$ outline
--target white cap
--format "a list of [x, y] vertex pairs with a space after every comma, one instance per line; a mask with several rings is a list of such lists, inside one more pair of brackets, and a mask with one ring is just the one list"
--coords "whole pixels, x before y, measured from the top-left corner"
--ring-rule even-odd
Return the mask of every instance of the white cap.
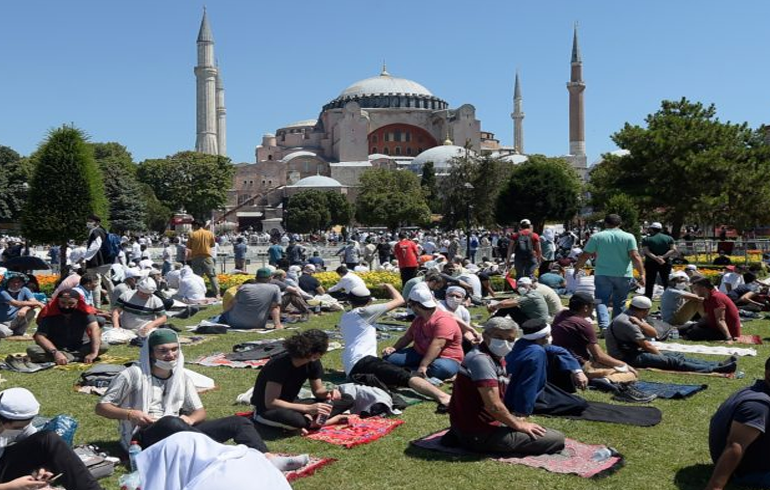
[[300, 272], [301, 270], [300, 266], [296, 265], [293, 265], [289, 267], [288, 272]]
[[528, 219], [523, 219], [520, 221], [520, 225], [531, 225], [531, 221]]
[[532, 285], [533, 283], [530, 277], [523, 277], [517, 280], [517, 285]]
[[431, 291], [426, 287], [414, 287], [411, 291], [408, 299], [415, 302], [419, 303], [426, 308], [436, 308], [437, 304], [435, 300]]
[[304, 272], [314, 273], [316, 270], [315, 266], [312, 264], [306, 264], [303, 269]]
[[143, 277], [143, 274], [141, 270], [136, 268], [127, 268], [124, 272], [124, 277], [125, 279], [134, 278], [138, 278]]
[[137, 290], [145, 294], [153, 294], [157, 289], [157, 284], [152, 278], [146, 277], [140, 281], [137, 285]]
[[17, 387], [4, 390], [0, 393], [0, 416], [12, 420], [25, 420], [34, 418], [39, 412], [40, 405], [32, 393], [24, 388]]
[[655, 229], [662, 230], [663, 227], [661, 223], [659, 222], [654, 222], [650, 224], [648, 228], [651, 229]]
[[683, 271], [676, 271], [669, 276], [669, 279], [680, 279], [689, 280], [689, 278], [685, 272]]
[[645, 296], [635, 296], [631, 301], [631, 306], [640, 309], [651, 309], [652, 305], [652, 301]]
[[687, 270], [697, 270], [697, 266], [693, 264], [689, 264], [685, 266], [686, 271]]

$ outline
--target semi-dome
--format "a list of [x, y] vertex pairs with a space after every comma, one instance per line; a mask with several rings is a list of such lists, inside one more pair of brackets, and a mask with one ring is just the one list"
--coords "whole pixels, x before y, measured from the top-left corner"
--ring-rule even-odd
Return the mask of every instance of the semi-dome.
[[303, 120], [299, 121], [286, 125], [279, 129], [295, 128], [300, 127], [312, 127], [316, 125], [318, 121], [316, 120], [318, 119], [305, 119], [307, 120]]
[[317, 157], [317, 154], [309, 151], [296, 151], [289, 154], [282, 158], [282, 161], [287, 162], [295, 158], [304, 156], [309, 157]]
[[286, 187], [303, 187], [312, 188], [335, 187], [343, 187], [343, 185], [338, 181], [332, 178], [319, 175], [311, 176], [301, 179], [294, 184]]
[[392, 156], [379, 153], [373, 153], [375, 154], [370, 154], [368, 157], [369, 160], [383, 159], [393, 159], [393, 157]]
[[414, 158], [411, 164], [412, 167], [419, 171], [426, 162], [433, 162], [435, 169], [448, 169], [453, 159], [459, 157], [464, 157], [467, 150], [470, 155], [476, 155], [474, 152], [463, 147], [451, 144], [446, 144], [437, 146], [424, 151]]

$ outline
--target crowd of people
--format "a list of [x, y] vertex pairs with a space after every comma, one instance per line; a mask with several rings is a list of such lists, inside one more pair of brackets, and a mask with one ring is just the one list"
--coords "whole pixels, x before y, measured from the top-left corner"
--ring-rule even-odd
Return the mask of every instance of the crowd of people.
[[[527, 219], [511, 234], [473, 233], [468, 251], [462, 249], [458, 233], [401, 232], [397, 236], [357, 232], [341, 239], [337, 283], [326, 289], [314, 275], [327, 267], [323, 257], [309, 250], [297, 236], [272, 237], [267, 264], [241, 285], [220, 292], [215, 267], [217, 236], [196, 221], [187, 237], [167, 242], [159, 259], [144, 255], [149, 243], [121, 239], [116, 251], [98, 216], [88, 218], [89, 238], [83, 249], [71, 251], [69, 271], [47, 303], [35, 294], [33, 276], [5, 270], [0, 285], [0, 336], [23, 336], [36, 317], [37, 327], [27, 354], [33, 363], [93, 363], [108, 350], [101, 337], [105, 329], [131, 331], [140, 341], [139, 361], [116, 376], [94, 409], [98, 415], [118, 422], [122, 448], [137, 444], [145, 450], [168, 444], [169, 450], [153, 460], [143, 452], [142, 477], [154, 482], [168, 453], [195, 459], [179, 440], [212, 452], [229, 440], [247, 447], [253, 465], [269, 480], [280, 472], [298, 468], [307, 463], [308, 456], [285, 457], [272, 453], [258, 431], [262, 425], [303, 433], [344, 421], [356, 397], [323, 384], [323, 359], [329, 347], [329, 334], [316, 329], [303, 330], [287, 338], [256, 377], [250, 399], [254, 415], [209, 419], [191, 377], [186, 373], [179, 336], [168, 324], [168, 311], [177, 304], [198, 305], [222, 299], [223, 307], [219, 322], [237, 329], [281, 329], [288, 318], [303, 322], [319, 311], [319, 296], [347, 305], [339, 321], [344, 371], [349, 380], [374, 379], [384, 387], [408, 387], [437, 403], [436, 413], [449, 413], [450, 429], [441, 442], [477, 452], [532, 455], [556, 453], [564, 448], [566, 435], [530, 421], [530, 415], [576, 415], [588, 406], [578, 391], [593, 387], [628, 403], [648, 403], [654, 398], [634, 387], [643, 367], [683, 372], [732, 373], [738, 369], [737, 357], [711, 362], [657, 349], [656, 342], [675, 334], [689, 340], [736, 341], [741, 335], [741, 313], [763, 311], [768, 305], [767, 287], [753, 270], [728, 266], [718, 288], [692, 265], [674, 273], [671, 262], [677, 248], [659, 223], [652, 223], [640, 245], [615, 214], [604, 219], [604, 230], [587, 236], [584, 243], [574, 233], [535, 232]], [[42, 488], [59, 472], [65, 489], [101, 488], [58, 436], [29, 429], [40, 408], [33, 394], [21, 387], [0, 392], [0, 489]], [[770, 467], [765, 456], [766, 426], [770, 409], [770, 360], [763, 380], [736, 393], [721, 406], [710, 423], [709, 448], [716, 464], [709, 489], [722, 488], [728, 479], [765, 487], [770, 481]], [[399, 271], [402, 289], [384, 283], [385, 301], [377, 301], [358, 273], [373, 269]], [[376, 325], [387, 315], [397, 315], [409, 325], [390, 347], [379, 348]], [[245, 234], [232, 239], [237, 269], [244, 270], [249, 237]], [[477, 326], [469, 307], [486, 307], [490, 318]], [[652, 312], [657, 283], [662, 289], [660, 312]], [[495, 290], [492, 279], [497, 274], [508, 286], [506, 291]], [[310, 398], [299, 398], [304, 384], [310, 386]], [[480, 250], [489, 250], [491, 256], [474, 256]], [[438, 387], [451, 382], [451, 394]]]

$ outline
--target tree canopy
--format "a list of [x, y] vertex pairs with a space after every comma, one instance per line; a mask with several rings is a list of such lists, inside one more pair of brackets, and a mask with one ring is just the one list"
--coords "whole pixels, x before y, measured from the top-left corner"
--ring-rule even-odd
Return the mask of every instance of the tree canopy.
[[22, 221], [22, 231], [25, 236], [36, 242], [66, 244], [69, 239], [83, 240], [87, 237], [86, 218], [92, 214], [97, 214], [102, 218], [103, 224], [107, 225], [108, 207], [104, 194], [101, 172], [94, 158], [93, 149], [86, 141], [86, 137], [82, 131], [72, 126], [63, 126], [50, 132], [46, 139], [32, 157], [35, 166], [30, 185], [27, 205]]
[[436, 213], [441, 212], [441, 203], [439, 199], [434, 163], [431, 161], [427, 161], [422, 168], [420, 184], [422, 188], [431, 211], [431, 212]]
[[[451, 161], [449, 173], [441, 179], [439, 194], [444, 227], [453, 228], [461, 223], [465, 225], [468, 204], [472, 206], [470, 217], [472, 225], [480, 225], [491, 227], [496, 224], [495, 209], [497, 199], [512, 170], [512, 164], [489, 156], [475, 156], [470, 155], [455, 158]], [[471, 184], [472, 188], [468, 188], [467, 184]]]
[[103, 176], [105, 194], [109, 203], [111, 232], [124, 233], [128, 231], [139, 231], [147, 228], [147, 200], [136, 178], [136, 166], [130, 153], [124, 146], [113, 142], [110, 143], [93, 143], [94, 154]]
[[6, 146], [0, 146], [0, 196], [4, 196], [0, 201], [0, 221], [10, 221], [14, 222], [20, 219], [25, 206], [28, 189], [28, 183], [32, 173], [32, 166], [29, 159], [21, 157], [16, 151]]
[[502, 224], [512, 224], [526, 218], [530, 220], [535, 230], [541, 231], [547, 221], [571, 219], [579, 210], [581, 198], [582, 184], [578, 175], [568, 162], [563, 159], [547, 157], [540, 155], [531, 155], [527, 162], [515, 166], [509, 178], [497, 200], [496, 215], [498, 222]]
[[426, 225], [430, 219], [430, 210], [421, 187], [419, 177], [411, 172], [383, 169], [372, 169], [364, 172], [361, 177], [358, 197], [356, 201], [356, 218], [359, 223], [369, 226], [386, 226], [391, 229], [407, 225]]
[[209, 217], [211, 210], [223, 207], [227, 198], [227, 190], [231, 188], [234, 170], [229, 158], [190, 151], [184, 151], [162, 159], [150, 159], [141, 163], [137, 174], [140, 181], [150, 186], [157, 197], [164, 205], [175, 211], [183, 208], [197, 219], [203, 220]]
[[331, 220], [331, 213], [329, 207], [327, 198], [324, 192], [318, 190], [310, 189], [296, 193], [289, 198], [286, 211], [286, 226], [289, 231], [300, 233], [309, 233], [321, 230], [326, 229]]
[[677, 101], [663, 101], [659, 110], [645, 118], [646, 127], [626, 123], [623, 128], [612, 136], [612, 140], [621, 148], [631, 152], [625, 156], [609, 155], [591, 171], [590, 189], [594, 206], [601, 209], [612, 196], [621, 192], [628, 195], [643, 214], [657, 213], [672, 224], [672, 234], [678, 238], [682, 225], [688, 220], [705, 220], [715, 223], [729, 223], [740, 229], [770, 222], [770, 209], [766, 204], [770, 198], [770, 148], [763, 140], [762, 134], [746, 125], [720, 121], [716, 116], [716, 108], [682, 98]]

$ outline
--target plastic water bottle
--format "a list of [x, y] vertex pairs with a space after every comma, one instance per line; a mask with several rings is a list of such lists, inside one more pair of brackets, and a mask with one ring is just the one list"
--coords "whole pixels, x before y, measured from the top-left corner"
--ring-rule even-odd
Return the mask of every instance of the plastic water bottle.
[[[325, 424], [329, 417], [329, 415], [321, 413], [319, 413], [316, 420], [316, 424], [319, 426], [323, 426]], [[329, 400], [327, 400], [322, 403], [325, 403], [331, 407], [334, 404]]]
[[131, 441], [128, 451], [130, 466], [132, 472], [137, 472], [138, 469], [136, 463], [136, 457], [141, 453], [142, 449], [140, 445], [139, 445], [137, 441]]
[[591, 458], [593, 462], [602, 462], [612, 457], [613, 453], [611, 449], [607, 447], [602, 447], [594, 452]]

